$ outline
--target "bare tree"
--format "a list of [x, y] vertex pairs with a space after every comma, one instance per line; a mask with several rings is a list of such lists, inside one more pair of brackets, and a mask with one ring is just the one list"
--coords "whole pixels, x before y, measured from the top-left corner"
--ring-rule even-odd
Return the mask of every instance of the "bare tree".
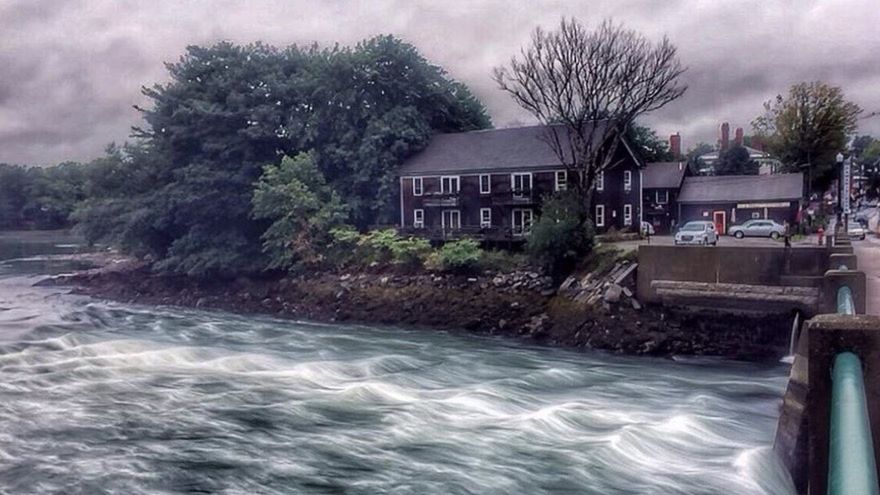
[[595, 31], [588, 31], [575, 19], [563, 19], [557, 31], [547, 32], [539, 28], [534, 31], [530, 44], [522, 49], [519, 57], [512, 57], [509, 67], [499, 67], [494, 70], [494, 80], [522, 106], [547, 126], [545, 139], [564, 166], [577, 178], [576, 184], [588, 209], [591, 205], [593, 185], [598, 173], [613, 165], [616, 152], [627, 129], [638, 116], [660, 108], [681, 96], [687, 88], [678, 82], [678, 78], [685, 70], [678, 59], [676, 47], [665, 37], [658, 43], [653, 43], [642, 35], [606, 19]]

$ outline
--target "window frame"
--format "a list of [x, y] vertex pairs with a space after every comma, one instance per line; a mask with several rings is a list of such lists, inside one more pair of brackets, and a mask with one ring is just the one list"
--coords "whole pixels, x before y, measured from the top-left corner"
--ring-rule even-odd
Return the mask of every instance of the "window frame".
[[[531, 196], [534, 187], [533, 174], [530, 172], [514, 172], [510, 174], [511, 176], [511, 191], [513, 196], [519, 198], [524, 198], [527, 196]], [[529, 186], [528, 190], [528, 194], [523, 193], [524, 188], [518, 193], [515, 186], [516, 177], [528, 177]]]
[[[532, 208], [515, 208], [511, 210], [511, 232], [514, 237], [522, 237], [530, 235], [534, 220], [534, 214]], [[517, 229], [517, 225], [515, 221], [517, 213], [520, 213], [523, 221], [519, 231]], [[528, 213], [529, 222], [526, 225], [525, 218], [525, 214]]]
[[[424, 181], [423, 177], [412, 177], [412, 192], [413, 196], [422, 196], [424, 193]], [[418, 191], [417, 193], [416, 186], [418, 182]]]
[[[486, 195], [491, 194], [491, 174], [479, 174], [479, 187], [481, 195]], [[483, 184], [483, 178], [486, 178], [486, 185], [487, 187], [484, 191]]]
[[623, 209], [623, 218], [624, 226], [632, 226], [632, 204], [624, 204]]
[[424, 209], [418, 208], [413, 210], [413, 227], [419, 229], [424, 228]]
[[[451, 209], [449, 210], [442, 210], [441, 215], [441, 227], [443, 231], [450, 230], [461, 230], [461, 211], [457, 209]], [[458, 225], [454, 227], [446, 225], [446, 218], [447, 214], [450, 214], [450, 221], [452, 218], [454, 212], [456, 218], [457, 216], [457, 221]]]
[[[492, 228], [492, 208], [480, 208], [480, 228]], [[489, 217], [483, 217], [487, 213]]]
[[[460, 176], [456, 175], [451, 175], [447, 176], [440, 176], [440, 194], [457, 194], [460, 192], [461, 184]], [[444, 184], [446, 180], [449, 180], [450, 188], [454, 179], [455, 186], [455, 190], [446, 190]]]
[[[554, 172], [554, 187], [555, 191], [562, 191], [567, 190], [568, 182], [567, 170], [558, 170]], [[560, 178], [562, 179], [560, 182]]]
[[[596, 227], [605, 227], [605, 204], [596, 204], [595, 209], [594, 218]], [[601, 215], [599, 214], [601, 210]]]
[[628, 192], [632, 190], [632, 172], [629, 170], [625, 170], [623, 176], [623, 187], [625, 192]]
[[[659, 190], [655, 191], [655, 200], [656, 204], [668, 204], [669, 202], [669, 191], [665, 189], [661, 190]], [[660, 199], [661, 195], [660, 197], [661, 192], [664, 193], [664, 199], [662, 202]]]
[[598, 192], [603, 192], [604, 190], [604, 178], [605, 180], [604, 170], [597, 172], [596, 178], [595, 189]]

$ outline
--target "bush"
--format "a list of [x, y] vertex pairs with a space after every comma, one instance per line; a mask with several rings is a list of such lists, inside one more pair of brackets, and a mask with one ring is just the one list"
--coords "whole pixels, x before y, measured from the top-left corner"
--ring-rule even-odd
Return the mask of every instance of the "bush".
[[414, 268], [421, 266], [431, 250], [430, 242], [424, 239], [413, 237], [402, 237], [393, 229], [384, 229], [382, 230], [372, 231], [360, 237], [357, 243], [359, 248], [357, 252], [358, 256], [369, 262], [392, 263]]
[[512, 253], [507, 251], [495, 250], [483, 251], [479, 264], [481, 270], [497, 271], [502, 272], [512, 272], [527, 266], [528, 262], [526, 255], [518, 253]]
[[580, 197], [573, 191], [560, 191], [545, 199], [540, 217], [532, 226], [526, 249], [532, 258], [543, 265], [551, 275], [558, 278], [574, 268], [580, 258], [589, 252], [593, 246], [594, 230], [591, 222], [587, 218], [586, 212]]
[[448, 242], [430, 256], [428, 264], [430, 268], [446, 271], [462, 273], [473, 272], [478, 268], [484, 254], [478, 242], [472, 239], [463, 239], [453, 242]]

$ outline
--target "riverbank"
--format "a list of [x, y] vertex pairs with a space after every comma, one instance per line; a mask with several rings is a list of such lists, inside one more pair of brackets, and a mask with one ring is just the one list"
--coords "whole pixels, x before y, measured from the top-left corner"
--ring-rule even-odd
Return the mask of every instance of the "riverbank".
[[119, 255], [84, 255], [100, 267], [46, 280], [46, 284], [72, 286], [75, 293], [122, 302], [222, 310], [245, 314], [268, 314], [286, 318], [333, 322], [387, 324], [504, 335], [559, 346], [604, 350], [617, 353], [658, 356], [689, 355], [719, 356], [748, 360], [774, 360], [784, 355], [788, 345], [788, 316], [735, 316], [692, 312], [684, 309], [643, 306], [622, 296], [620, 303], [587, 302], [568, 291], [557, 291], [549, 279], [532, 272], [491, 273], [473, 277], [443, 274], [404, 275], [395, 273], [314, 273], [293, 277], [240, 278], [235, 280], [207, 282], [183, 277], [156, 276], [146, 264]]

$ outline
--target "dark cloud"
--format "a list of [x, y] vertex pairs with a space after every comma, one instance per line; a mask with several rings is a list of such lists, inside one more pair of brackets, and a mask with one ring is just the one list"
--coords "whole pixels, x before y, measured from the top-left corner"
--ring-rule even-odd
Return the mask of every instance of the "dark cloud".
[[[145, 103], [139, 87], [165, 80], [164, 62], [177, 60], [188, 44], [207, 44], [224, 38], [241, 43], [260, 40], [280, 46], [315, 42], [349, 44], [380, 33], [393, 33], [415, 44], [428, 59], [446, 68], [452, 76], [468, 84], [489, 109], [497, 126], [529, 122], [530, 118], [490, 81], [492, 67], [505, 63], [525, 44], [535, 26], [554, 27], [564, 15], [593, 26], [609, 16], [656, 39], [666, 34], [679, 48], [681, 59], [690, 68], [683, 78], [690, 88], [683, 98], [644, 119], [662, 135], [681, 131], [685, 146], [715, 139], [721, 121], [747, 128], [765, 101], [801, 80], [824, 80], [843, 87], [848, 97], [870, 111], [880, 110], [880, 66], [876, 62], [880, 39], [875, 33], [880, 14], [874, 0], [793, 0], [722, 2], [694, 0], [593, 0], [589, 2], [569, 0], [456, 0], [441, 2], [402, 0], [228, 0], [173, 2], [138, 0], [6, 0], [0, 4], [0, 161], [48, 164], [68, 159], [85, 160], [99, 155], [109, 141], [124, 141], [140, 118], [131, 105]], [[863, 121], [862, 131], [880, 135], [880, 117]]]

